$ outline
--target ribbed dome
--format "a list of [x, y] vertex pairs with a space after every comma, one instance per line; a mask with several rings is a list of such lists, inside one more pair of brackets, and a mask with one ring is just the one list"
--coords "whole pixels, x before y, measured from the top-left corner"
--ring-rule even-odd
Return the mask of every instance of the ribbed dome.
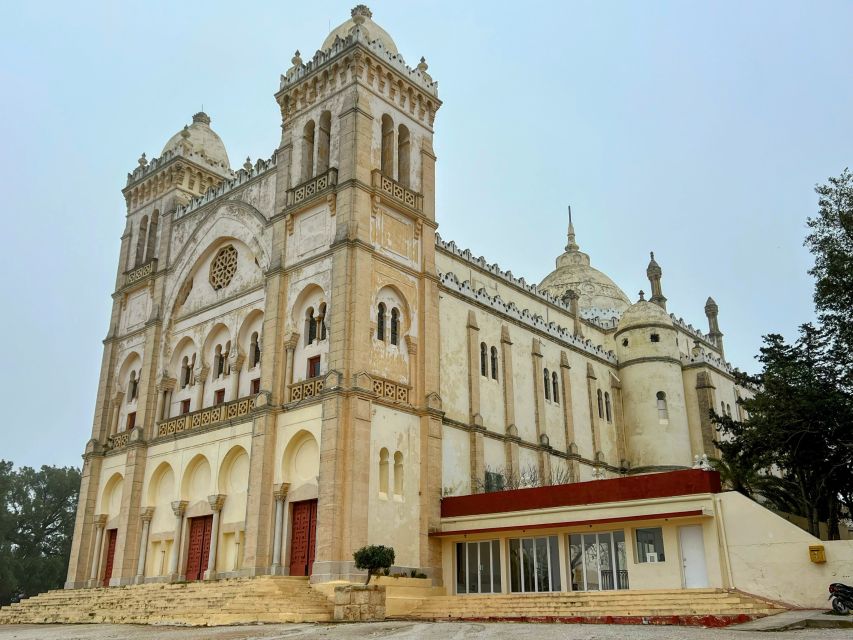
[[621, 316], [617, 329], [617, 334], [632, 327], [652, 325], [663, 325], [669, 327], [675, 326], [673, 321], [664, 309], [657, 304], [642, 299], [629, 307]]
[[354, 27], [359, 24], [362, 30], [366, 32], [369, 40], [379, 40], [388, 52], [396, 55], [398, 52], [396, 45], [390, 35], [381, 27], [372, 20], [372, 13], [368, 7], [364, 5], [357, 5], [351, 12], [352, 17], [337, 27], [327, 36], [322, 45], [321, 50], [325, 50], [332, 46], [337, 36], [342, 39], [346, 38]]
[[163, 149], [164, 153], [182, 148], [185, 155], [203, 164], [207, 164], [218, 173], [226, 175], [231, 174], [231, 167], [223, 140], [210, 127], [211, 118], [205, 113], [200, 112], [195, 114], [191, 125], [185, 127], [170, 138]]
[[538, 288], [560, 299], [571, 289], [579, 296], [578, 303], [580, 310], [614, 311], [618, 316], [631, 305], [630, 300], [621, 289], [605, 274], [590, 266], [589, 255], [579, 251], [579, 247], [575, 241], [575, 231], [570, 222], [566, 251], [556, 259], [556, 269], [543, 279]]

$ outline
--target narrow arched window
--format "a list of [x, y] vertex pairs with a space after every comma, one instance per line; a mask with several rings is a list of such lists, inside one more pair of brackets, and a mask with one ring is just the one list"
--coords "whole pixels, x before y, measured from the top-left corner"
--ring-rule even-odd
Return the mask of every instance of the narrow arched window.
[[379, 456], [379, 492], [387, 495], [389, 482], [389, 451], [385, 448], [381, 448]]
[[597, 392], [597, 397], [598, 417], [603, 420], [604, 417], [604, 410], [603, 395], [600, 389]]
[[323, 111], [319, 120], [319, 128], [317, 146], [317, 165], [316, 174], [321, 174], [328, 170], [330, 159], [330, 143], [331, 115], [330, 111]]
[[607, 422], [612, 422], [612, 409], [611, 400], [609, 392], [605, 392], [604, 396], [605, 402], [605, 406], [606, 418]]
[[389, 115], [384, 114], [381, 119], [381, 163], [380, 167], [381, 173], [389, 177], [393, 177], [394, 169], [394, 128], [392, 119]]
[[721, 402], [721, 410], [720, 414], [721, 416], [725, 416], [726, 415], [725, 404], [722, 400]]
[[407, 126], [400, 124], [398, 131], [398, 181], [404, 186], [408, 187], [410, 183], [410, 134]]
[[386, 308], [385, 304], [380, 302], [377, 308], [377, 339], [381, 341], [385, 341], [385, 332], [386, 312]]
[[259, 337], [258, 332], [253, 332], [250, 339], [249, 360], [249, 369], [257, 366], [260, 362], [261, 355], [259, 343]]
[[317, 325], [313, 307], [309, 307], [306, 311], [306, 316], [305, 320], [306, 324], [306, 346], [312, 344], [315, 340], [317, 336]]
[[224, 367], [224, 359], [222, 355], [222, 345], [217, 345], [215, 349], [214, 362], [214, 375], [216, 378], [220, 377], [223, 373]]
[[398, 496], [402, 496], [403, 492], [403, 454], [397, 450], [394, 455], [394, 493]]
[[138, 387], [138, 383], [135, 370], [130, 372], [130, 378], [128, 388], [128, 397], [127, 402], [130, 403], [137, 398]]
[[135, 266], [138, 266], [143, 263], [147, 237], [148, 217], [144, 215], [139, 224], [135, 259]]
[[731, 406], [727, 402], [726, 407], [726, 415], [730, 418], [732, 417]]
[[498, 377], [498, 353], [496, 347], [492, 346], [490, 349], [491, 361], [491, 378], [497, 381]]
[[488, 377], [488, 356], [487, 345], [483, 341], [480, 346], [480, 372], [483, 377]]
[[556, 371], [554, 371], [551, 376], [552, 386], [552, 395], [554, 402], [559, 403], [559, 394], [558, 375]]
[[181, 371], [181, 387], [183, 388], [189, 385], [190, 373], [189, 360], [187, 356], [184, 356], [182, 360]]
[[550, 385], [550, 373], [547, 367], [544, 371], [544, 395], [546, 400], [551, 400]]
[[309, 120], [305, 125], [303, 130], [302, 151], [302, 172], [301, 181], [309, 180], [313, 175], [314, 152], [315, 136], [315, 124], [313, 120]]
[[147, 235], [147, 243], [144, 261], [147, 262], [154, 258], [157, 236], [159, 221], [159, 211], [155, 210], [152, 215]]
[[390, 343], [393, 345], [398, 345], [399, 331], [399, 311], [396, 307], [391, 309], [390, 328]]
[[322, 341], [326, 339], [326, 303], [321, 303], [319, 307], [318, 317], [317, 321], [318, 325], [319, 340]]
[[666, 395], [663, 391], [659, 391], [656, 395], [657, 405], [659, 420], [664, 421], [668, 420], [668, 409], [667, 404]]

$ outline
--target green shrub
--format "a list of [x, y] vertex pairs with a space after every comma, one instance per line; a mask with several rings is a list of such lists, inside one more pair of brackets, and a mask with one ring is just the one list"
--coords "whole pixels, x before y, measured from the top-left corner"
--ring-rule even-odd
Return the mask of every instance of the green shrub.
[[395, 558], [395, 554], [393, 548], [388, 547], [381, 545], [368, 545], [357, 550], [353, 555], [356, 568], [362, 570], [366, 570], [368, 573], [366, 583], [368, 585], [371, 575], [377, 575], [380, 570], [389, 569], [394, 562]]

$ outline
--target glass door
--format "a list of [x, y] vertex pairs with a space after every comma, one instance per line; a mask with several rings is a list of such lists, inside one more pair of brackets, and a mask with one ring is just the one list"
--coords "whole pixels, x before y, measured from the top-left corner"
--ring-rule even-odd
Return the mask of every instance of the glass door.
[[628, 589], [627, 554], [624, 531], [617, 531], [569, 535], [569, 572], [571, 579], [571, 589], [578, 591]]
[[456, 544], [456, 592], [460, 594], [471, 593], [501, 593], [501, 579], [499, 549], [499, 540], [471, 542], [461, 542]]
[[542, 536], [544, 537], [509, 539], [509, 548], [510, 590], [517, 593], [522, 592], [545, 592], [561, 590], [557, 536]]

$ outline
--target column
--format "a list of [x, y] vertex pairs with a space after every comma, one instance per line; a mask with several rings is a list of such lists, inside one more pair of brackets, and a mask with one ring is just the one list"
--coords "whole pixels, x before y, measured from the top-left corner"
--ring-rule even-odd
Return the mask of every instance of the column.
[[570, 373], [571, 368], [565, 351], [561, 351], [560, 356], [560, 365], [561, 383], [563, 400], [562, 404], [564, 415], [564, 424], [567, 452], [575, 440], [574, 426], [573, 417], [573, 406]]
[[157, 422], [163, 419], [163, 410], [166, 392], [163, 387], [162, 384], [158, 384], [156, 387], [157, 399], [154, 420], [155, 427]]
[[204, 580], [210, 580], [215, 578], [215, 573], [218, 544], [218, 538], [221, 512], [226, 496], [221, 494], [207, 496], [213, 514], [208, 561], [208, 565], [204, 575]]
[[535, 413], [536, 443], [540, 445], [538, 470], [540, 478], [544, 480], [550, 476], [550, 460], [548, 450], [542, 448], [543, 441], [542, 436], [548, 431], [545, 423], [544, 382], [543, 356], [541, 350], [541, 343], [538, 338], [533, 338], [531, 352], [533, 375], [533, 384]]
[[237, 351], [237, 347], [235, 347], [235, 353], [239, 354], [230, 362], [229, 384], [230, 386], [230, 400], [236, 400], [239, 396], [239, 389], [240, 373], [245, 357]]
[[294, 332], [285, 344], [286, 353], [285, 368], [283, 379], [284, 388], [281, 395], [284, 403], [290, 401], [288, 389], [292, 383], [293, 377], [294, 355], [299, 336]]
[[194, 410], [199, 410], [203, 408], [204, 394], [205, 383], [209, 370], [209, 366], [205, 365], [195, 369], [195, 405]]
[[124, 392], [117, 392], [114, 397], [113, 404], [113, 409], [110, 427], [110, 435], [115, 435], [118, 431], [118, 423], [121, 405], [124, 397]]
[[178, 578], [178, 564], [181, 548], [181, 538], [184, 513], [188, 503], [187, 501], [173, 501], [171, 504], [173, 512], [175, 516], [175, 529], [172, 552], [170, 557], [169, 572], [169, 577], [170, 581], [176, 581]]
[[591, 457], [593, 461], [598, 461], [598, 454], [601, 450], [600, 439], [600, 432], [597, 397], [597, 378], [591, 363], [587, 362], [587, 376], [588, 400], [593, 451]]
[[100, 563], [102, 554], [103, 536], [108, 515], [104, 514], [96, 516], [94, 523], [96, 530], [95, 542], [93, 552], [92, 565], [89, 583], [88, 587], [96, 587], [100, 573]]
[[153, 506], [145, 509], [141, 512], [142, 528], [142, 532], [138, 557], [138, 564], [137, 573], [134, 583], [139, 584], [144, 583], [144, 577], [150, 526], [154, 511]]
[[468, 361], [469, 395], [469, 423], [476, 425], [482, 425], [482, 418], [480, 412], [480, 388], [481, 366], [480, 360], [481, 356], [479, 334], [479, 329], [476, 317], [473, 311], [469, 311], [467, 325], [468, 349], [469, 354]]
[[501, 350], [502, 380], [504, 401], [505, 423], [507, 433], [509, 433], [511, 427], [515, 427], [514, 386], [514, 382], [512, 352], [512, 342], [510, 338], [509, 327], [504, 324], [501, 329]]
[[276, 505], [275, 510], [274, 535], [273, 560], [271, 571], [272, 575], [278, 575], [281, 571], [281, 563], [283, 532], [283, 519], [284, 507], [289, 487], [289, 483], [282, 483], [276, 491], [275, 489], [274, 496]]

